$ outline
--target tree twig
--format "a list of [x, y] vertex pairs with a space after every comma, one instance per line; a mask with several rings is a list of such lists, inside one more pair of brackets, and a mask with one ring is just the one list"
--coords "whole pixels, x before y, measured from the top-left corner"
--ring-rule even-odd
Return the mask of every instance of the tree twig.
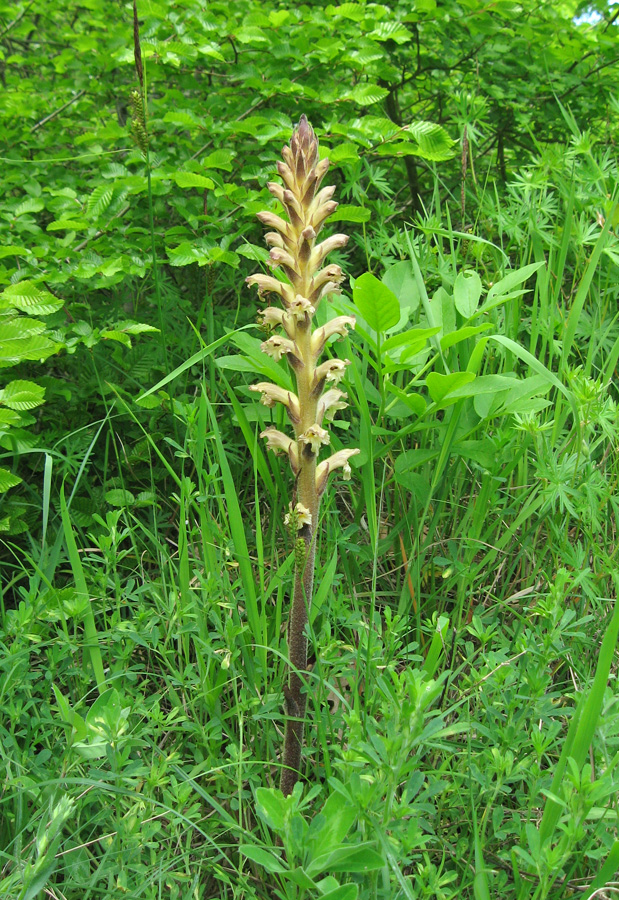
[[86, 89], [81, 89], [75, 96], [62, 106], [38, 122], [30, 128], [30, 133], [32, 133], [53, 119], [78, 100], [86, 93]]

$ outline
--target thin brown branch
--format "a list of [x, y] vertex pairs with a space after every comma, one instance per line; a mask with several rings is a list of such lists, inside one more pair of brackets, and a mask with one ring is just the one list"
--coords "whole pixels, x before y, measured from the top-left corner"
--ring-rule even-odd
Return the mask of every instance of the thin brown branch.
[[70, 106], [76, 102], [87, 92], [84, 88], [75, 95], [75, 96], [62, 106], [38, 122], [29, 129], [31, 134], [47, 123], [59, 115]]

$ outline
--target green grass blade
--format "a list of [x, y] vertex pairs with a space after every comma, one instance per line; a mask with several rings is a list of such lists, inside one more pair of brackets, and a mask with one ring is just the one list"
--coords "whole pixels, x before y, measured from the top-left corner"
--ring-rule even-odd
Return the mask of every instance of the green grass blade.
[[138, 402], [164, 387], [188, 369], [204, 360], [211, 355], [221, 346], [229, 341], [233, 335], [250, 328], [255, 328], [255, 325], [251, 324], [230, 332], [208, 345], [198, 351], [149, 389], [139, 396]]
[[[574, 713], [553, 778], [550, 793], [560, 797], [563, 780], [568, 758], [572, 757], [580, 770], [585, 763], [602, 707], [605, 688], [607, 684], [619, 634], [619, 603], [615, 601], [613, 614], [602, 641], [594, 678], [588, 693], [583, 693]], [[540, 840], [542, 844], [551, 838], [559, 820], [562, 807], [558, 802], [549, 798], [546, 803], [540, 826]]]
[[84, 615], [84, 622], [85, 644], [93, 669], [99, 692], [102, 693], [106, 688], [105, 677], [95, 621], [83, 568], [79, 555], [64, 493], [64, 483], [60, 491], [61, 518], [71, 567], [77, 590], [87, 601], [86, 611]]
[[244, 521], [239, 502], [236, 488], [220, 433], [216, 415], [203, 387], [203, 395], [207, 404], [220, 467], [231, 535], [234, 543], [242, 583], [244, 587], [247, 618], [263, 673], [266, 673], [267, 663], [267, 635], [265, 618], [259, 609], [254, 576], [250, 560], [245, 531]]
[[568, 317], [562, 344], [562, 361], [561, 368], [565, 371], [568, 364], [571, 349], [585, 301], [588, 296], [591, 283], [601, 255], [607, 243], [613, 216], [609, 215], [598, 238], [582, 278]]

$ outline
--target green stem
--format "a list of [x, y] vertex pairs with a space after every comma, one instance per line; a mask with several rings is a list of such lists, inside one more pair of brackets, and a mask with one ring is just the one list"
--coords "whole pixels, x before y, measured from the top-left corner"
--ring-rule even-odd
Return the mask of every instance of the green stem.
[[147, 178], [147, 185], [149, 212], [149, 224], [154, 285], [158, 311], [158, 316], [160, 332], [160, 339], [164, 356], [166, 371], [169, 371], [167, 348], [165, 337], [164, 319], [157, 260], [154, 227], [154, 216], [152, 190], [151, 176], [150, 155], [147, 147], [146, 156]]

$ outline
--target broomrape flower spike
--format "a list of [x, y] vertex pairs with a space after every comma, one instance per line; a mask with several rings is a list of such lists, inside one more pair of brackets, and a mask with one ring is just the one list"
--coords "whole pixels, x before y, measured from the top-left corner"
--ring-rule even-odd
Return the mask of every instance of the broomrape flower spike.
[[[330, 472], [342, 467], [344, 478], [351, 478], [350, 458], [360, 451], [356, 449], [340, 450], [321, 463], [317, 460], [322, 447], [330, 443], [330, 435], [324, 426], [338, 410], [345, 408], [346, 393], [335, 387], [343, 377], [350, 360], [331, 359], [318, 363], [331, 336], [345, 337], [356, 324], [353, 316], [339, 316], [314, 331], [311, 323], [322, 298], [339, 291], [344, 276], [340, 265], [324, 262], [331, 251], [345, 247], [349, 237], [337, 233], [317, 243], [323, 225], [339, 204], [333, 200], [334, 186], [320, 187], [329, 167], [328, 159], [319, 160], [318, 139], [304, 114], [276, 166], [284, 185], [271, 182], [266, 187], [283, 208], [283, 216], [271, 211], [259, 212], [257, 217], [269, 230], [264, 237], [270, 248], [268, 264], [275, 274], [254, 274], [247, 278], [247, 285], [257, 285], [259, 295], [278, 295], [284, 309], [269, 306], [261, 312], [262, 322], [270, 328], [282, 328], [284, 335], [272, 335], [260, 345], [262, 350], [276, 360], [285, 359], [296, 377], [296, 394], [264, 381], [250, 387], [261, 394], [261, 403], [272, 408], [277, 402], [285, 406], [294, 431], [294, 438], [269, 427], [260, 436], [267, 439], [267, 449], [287, 455], [295, 478], [295, 497], [285, 521], [295, 533], [295, 575], [288, 631], [289, 669], [284, 690], [287, 717], [282, 760], [281, 790], [290, 795], [299, 776], [307, 695], [303, 691], [307, 666], [307, 644], [305, 633], [313, 590], [314, 560], [320, 500], [326, 488]], [[282, 270], [286, 280], [275, 277]]]

